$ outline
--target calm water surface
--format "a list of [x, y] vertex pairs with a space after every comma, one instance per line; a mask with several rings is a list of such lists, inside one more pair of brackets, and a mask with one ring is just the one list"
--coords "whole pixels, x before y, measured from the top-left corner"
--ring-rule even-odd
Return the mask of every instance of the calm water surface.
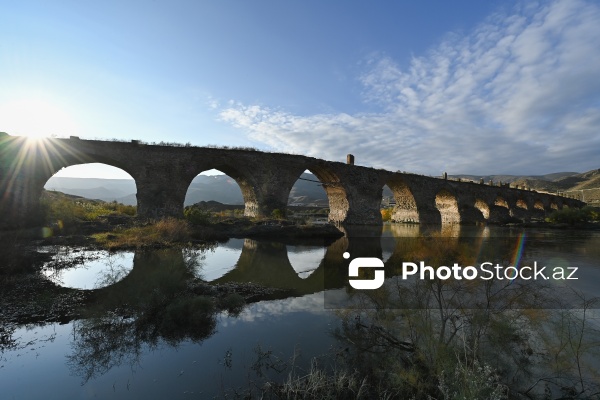
[[[294, 365], [299, 370], [308, 368], [311, 358], [320, 357], [324, 365], [331, 363], [331, 350], [339, 346], [331, 333], [339, 324], [335, 311], [325, 306], [325, 293], [346, 296], [347, 275], [341, 254], [346, 250], [354, 257], [364, 256], [379, 257], [389, 263], [407, 254], [405, 239], [433, 231], [417, 226], [386, 225], [383, 233], [363, 228], [347, 232], [350, 238], [343, 238], [329, 246], [285, 245], [274, 242], [234, 239], [209, 250], [163, 250], [154, 255], [144, 251], [116, 253], [78, 251], [74, 253], [63, 249], [56, 258], [62, 260], [77, 257], [83, 262], [68, 269], [56, 270], [49, 263], [43, 273], [50, 280], [61, 286], [84, 290], [95, 289], [125, 292], [135, 288], [140, 297], [149, 296], [175, 277], [180, 280], [199, 278], [217, 284], [232, 282], [249, 282], [288, 290], [288, 298], [248, 304], [238, 316], [220, 312], [206, 332], [165, 335], [150, 330], [140, 333], [127, 315], [107, 314], [101, 317], [77, 320], [62, 324], [17, 325], [11, 336], [14, 345], [0, 351], [0, 386], [2, 399], [129, 398], [169, 398], [176, 399], [220, 397], [258, 382], [256, 363], [270, 351], [269, 362], [282, 366], [295, 356]], [[589, 296], [600, 295], [600, 234], [596, 232], [451, 227], [442, 229], [433, 227], [435, 237], [466, 238], [472, 252], [483, 252], [485, 242], [500, 251], [506, 260], [534, 260], [554, 266], [579, 266], [577, 288]], [[287, 373], [270, 370], [270, 378], [282, 381]], [[524, 246], [519, 254], [519, 244], [524, 232]], [[505, 240], [497, 245], [496, 238]]]

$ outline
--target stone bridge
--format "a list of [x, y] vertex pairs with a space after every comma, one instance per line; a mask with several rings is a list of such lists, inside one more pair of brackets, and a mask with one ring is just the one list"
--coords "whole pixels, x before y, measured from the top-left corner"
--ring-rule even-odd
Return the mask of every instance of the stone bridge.
[[138, 217], [148, 219], [169, 216], [182, 217], [186, 191], [195, 176], [206, 170], [217, 169], [235, 179], [241, 190], [245, 204], [245, 216], [266, 217], [277, 209], [285, 213], [290, 192], [294, 184], [305, 170], [312, 172], [322, 184], [328, 197], [330, 210], [329, 221], [340, 224], [364, 224], [377, 225], [382, 223], [380, 210], [383, 186], [387, 185], [393, 192], [396, 202], [392, 217], [393, 221], [434, 224], [447, 223], [469, 224], [504, 221], [514, 218], [524, 220], [543, 217], [547, 212], [565, 207], [582, 207], [584, 203], [570, 198], [503, 186], [456, 181], [358, 166], [351, 162], [343, 163], [296, 155], [263, 152], [250, 150], [158, 145], [149, 145], [133, 140], [129, 142], [82, 140], [78, 138], [34, 140], [0, 133], [0, 228], [7, 229], [35, 225], [40, 219], [40, 198], [45, 183], [60, 169], [73, 165], [89, 163], [104, 163], [121, 169], [132, 175], [137, 187]]

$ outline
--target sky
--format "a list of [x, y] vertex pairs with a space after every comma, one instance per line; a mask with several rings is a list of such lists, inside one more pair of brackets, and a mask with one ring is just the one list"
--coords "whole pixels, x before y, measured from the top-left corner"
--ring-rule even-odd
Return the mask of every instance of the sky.
[[[427, 0], [421, 1], [361, 1], [189, 0], [17, 1], [0, 0], [0, 131], [14, 135], [70, 137], [174, 142], [198, 145], [252, 146], [262, 150], [300, 154], [344, 162], [347, 154], [354, 153], [357, 165], [431, 175], [450, 174], [504, 174], [527, 175], [567, 171], [583, 172], [600, 167], [600, 2], [580, 0], [532, 1]], [[129, 177], [126, 173], [93, 165], [62, 170], [60, 176]]]

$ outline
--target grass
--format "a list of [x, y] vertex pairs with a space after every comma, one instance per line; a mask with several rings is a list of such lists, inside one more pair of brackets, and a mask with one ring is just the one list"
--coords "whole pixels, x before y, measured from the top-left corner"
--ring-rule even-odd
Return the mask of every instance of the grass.
[[368, 398], [368, 389], [366, 379], [359, 377], [357, 372], [340, 371], [336, 370], [331, 374], [318, 367], [314, 359], [310, 371], [305, 375], [299, 375], [294, 373], [290, 373], [286, 382], [280, 386], [273, 386], [273, 392], [277, 398], [286, 399], [357, 399]]
[[47, 223], [55, 223], [59, 221], [63, 224], [67, 225], [71, 225], [81, 221], [95, 221], [104, 216], [111, 215], [120, 215], [135, 216], [137, 211], [136, 207], [119, 203], [115, 201], [111, 202], [106, 202], [98, 200], [90, 200], [75, 196], [71, 196], [60, 192], [45, 191], [41, 200], [41, 205], [44, 212], [44, 218]]
[[186, 221], [170, 217], [153, 222], [146, 225], [133, 227], [106, 233], [95, 234], [93, 236], [99, 244], [111, 250], [116, 249], [151, 247], [162, 247], [189, 242], [191, 238], [191, 229]]

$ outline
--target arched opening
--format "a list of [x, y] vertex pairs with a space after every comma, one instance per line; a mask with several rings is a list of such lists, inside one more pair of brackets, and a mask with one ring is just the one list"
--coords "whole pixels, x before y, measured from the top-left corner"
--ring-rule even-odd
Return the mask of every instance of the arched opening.
[[[191, 222], [199, 225], [214, 221], [230, 218], [241, 217], [249, 214], [247, 209], [248, 203], [252, 204], [256, 202], [253, 190], [249, 186], [245, 181], [236, 179], [221, 169], [211, 169], [200, 172], [190, 183], [187, 190], [184, 202], [184, 216]], [[245, 196], [243, 189], [244, 185], [248, 187]]]
[[489, 219], [490, 211], [490, 209], [487, 203], [481, 199], [476, 199], [475, 204], [475, 208], [476, 208], [481, 212], [483, 216], [486, 220]]
[[[405, 180], [398, 176], [393, 176], [384, 187], [383, 195], [383, 200], [388, 199], [393, 196], [393, 209], [391, 213], [390, 220], [394, 222], [407, 223], [420, 223], [419, 212], [416, 201], [413, 194]], [[386, 193], [386, 186], [390, 190]], [[391, 196], [388, 193], [391, 192]]]
[[569, 209], [569, 206], [567, 204], [563, 204], [562, 208], [565, 209]]
[[441, 221], [443, 224], [450, 223], [460, 223], [460, 215], [457, 201], [455, 196], [446, 189], [442, 189], [436, 196], [435, 200], [436, 206], [441, 215]]
[[550, 205], [550, 208], [553, 210], [558, 210], [558, 205], [554, 202], [553, 201]]
[[82, 221], [106, 220], [109, 222], [122, 223], [124, 219], [134, 217], [137, 211], [136, 183], [132, 176], [122, 169], [110, 165], [99, 163], [73, 165], [60, 170], [46, 181], [41, 198], [41, 206], [47, 223], [54, 229]]
[[508, 204], [506, 200], [500, 196], [496, 196], [498, 197], [495, 200], [494, 205], [506, 208], [508, 209], [509, 208]]
[[528, 208], [526, 201], [522, 199], [518, 199], [516, 203], [516, 207], [519, 208], [527, 210]]
[[383, 186], [382, 194], [382, 198], [381, 205], [380, 209], [382, 218], [382, 222], [391, 222], [396, 204], [396, 200], [394, 194], [387, 184]]
[[316, 224], [322, 224], [330, 222], [345, 222], [349, 208], [349, 204], [346, 192], [337, 174], [327, 167], [322, 165], [314, 165], [307, 168], [299, 177], [290, 191], [288, 199], [288, 214], [301, 223]]
[[318, 176], [309, 170], [305, 170], [296, 181], [291, 189], [288, 197], [287, 218], [301, 224], [322, 224], [328, 222], [329, 210], [329, 202], [328, 195], [324, 187], [325, 181], [321, 180]]
[[60, 191], [60, 192], [89, 199], [95, 199], [105, 201], [118, 201], [124, 204], [131, 205], [137, 205], [136, 194], [137, 190], [135, 181], [132, 176], [122, 169], [102, 163], [91, 163], [89, 164], [80, 164], [67, 167], [62, 169], [53, 175], [44, 185], [44, 189], [52, 191]]
[[534, 204], [534, 209], [535, 209], [539, 210], [544, 211], [544, 206], [541, 200], [536, 200]]

